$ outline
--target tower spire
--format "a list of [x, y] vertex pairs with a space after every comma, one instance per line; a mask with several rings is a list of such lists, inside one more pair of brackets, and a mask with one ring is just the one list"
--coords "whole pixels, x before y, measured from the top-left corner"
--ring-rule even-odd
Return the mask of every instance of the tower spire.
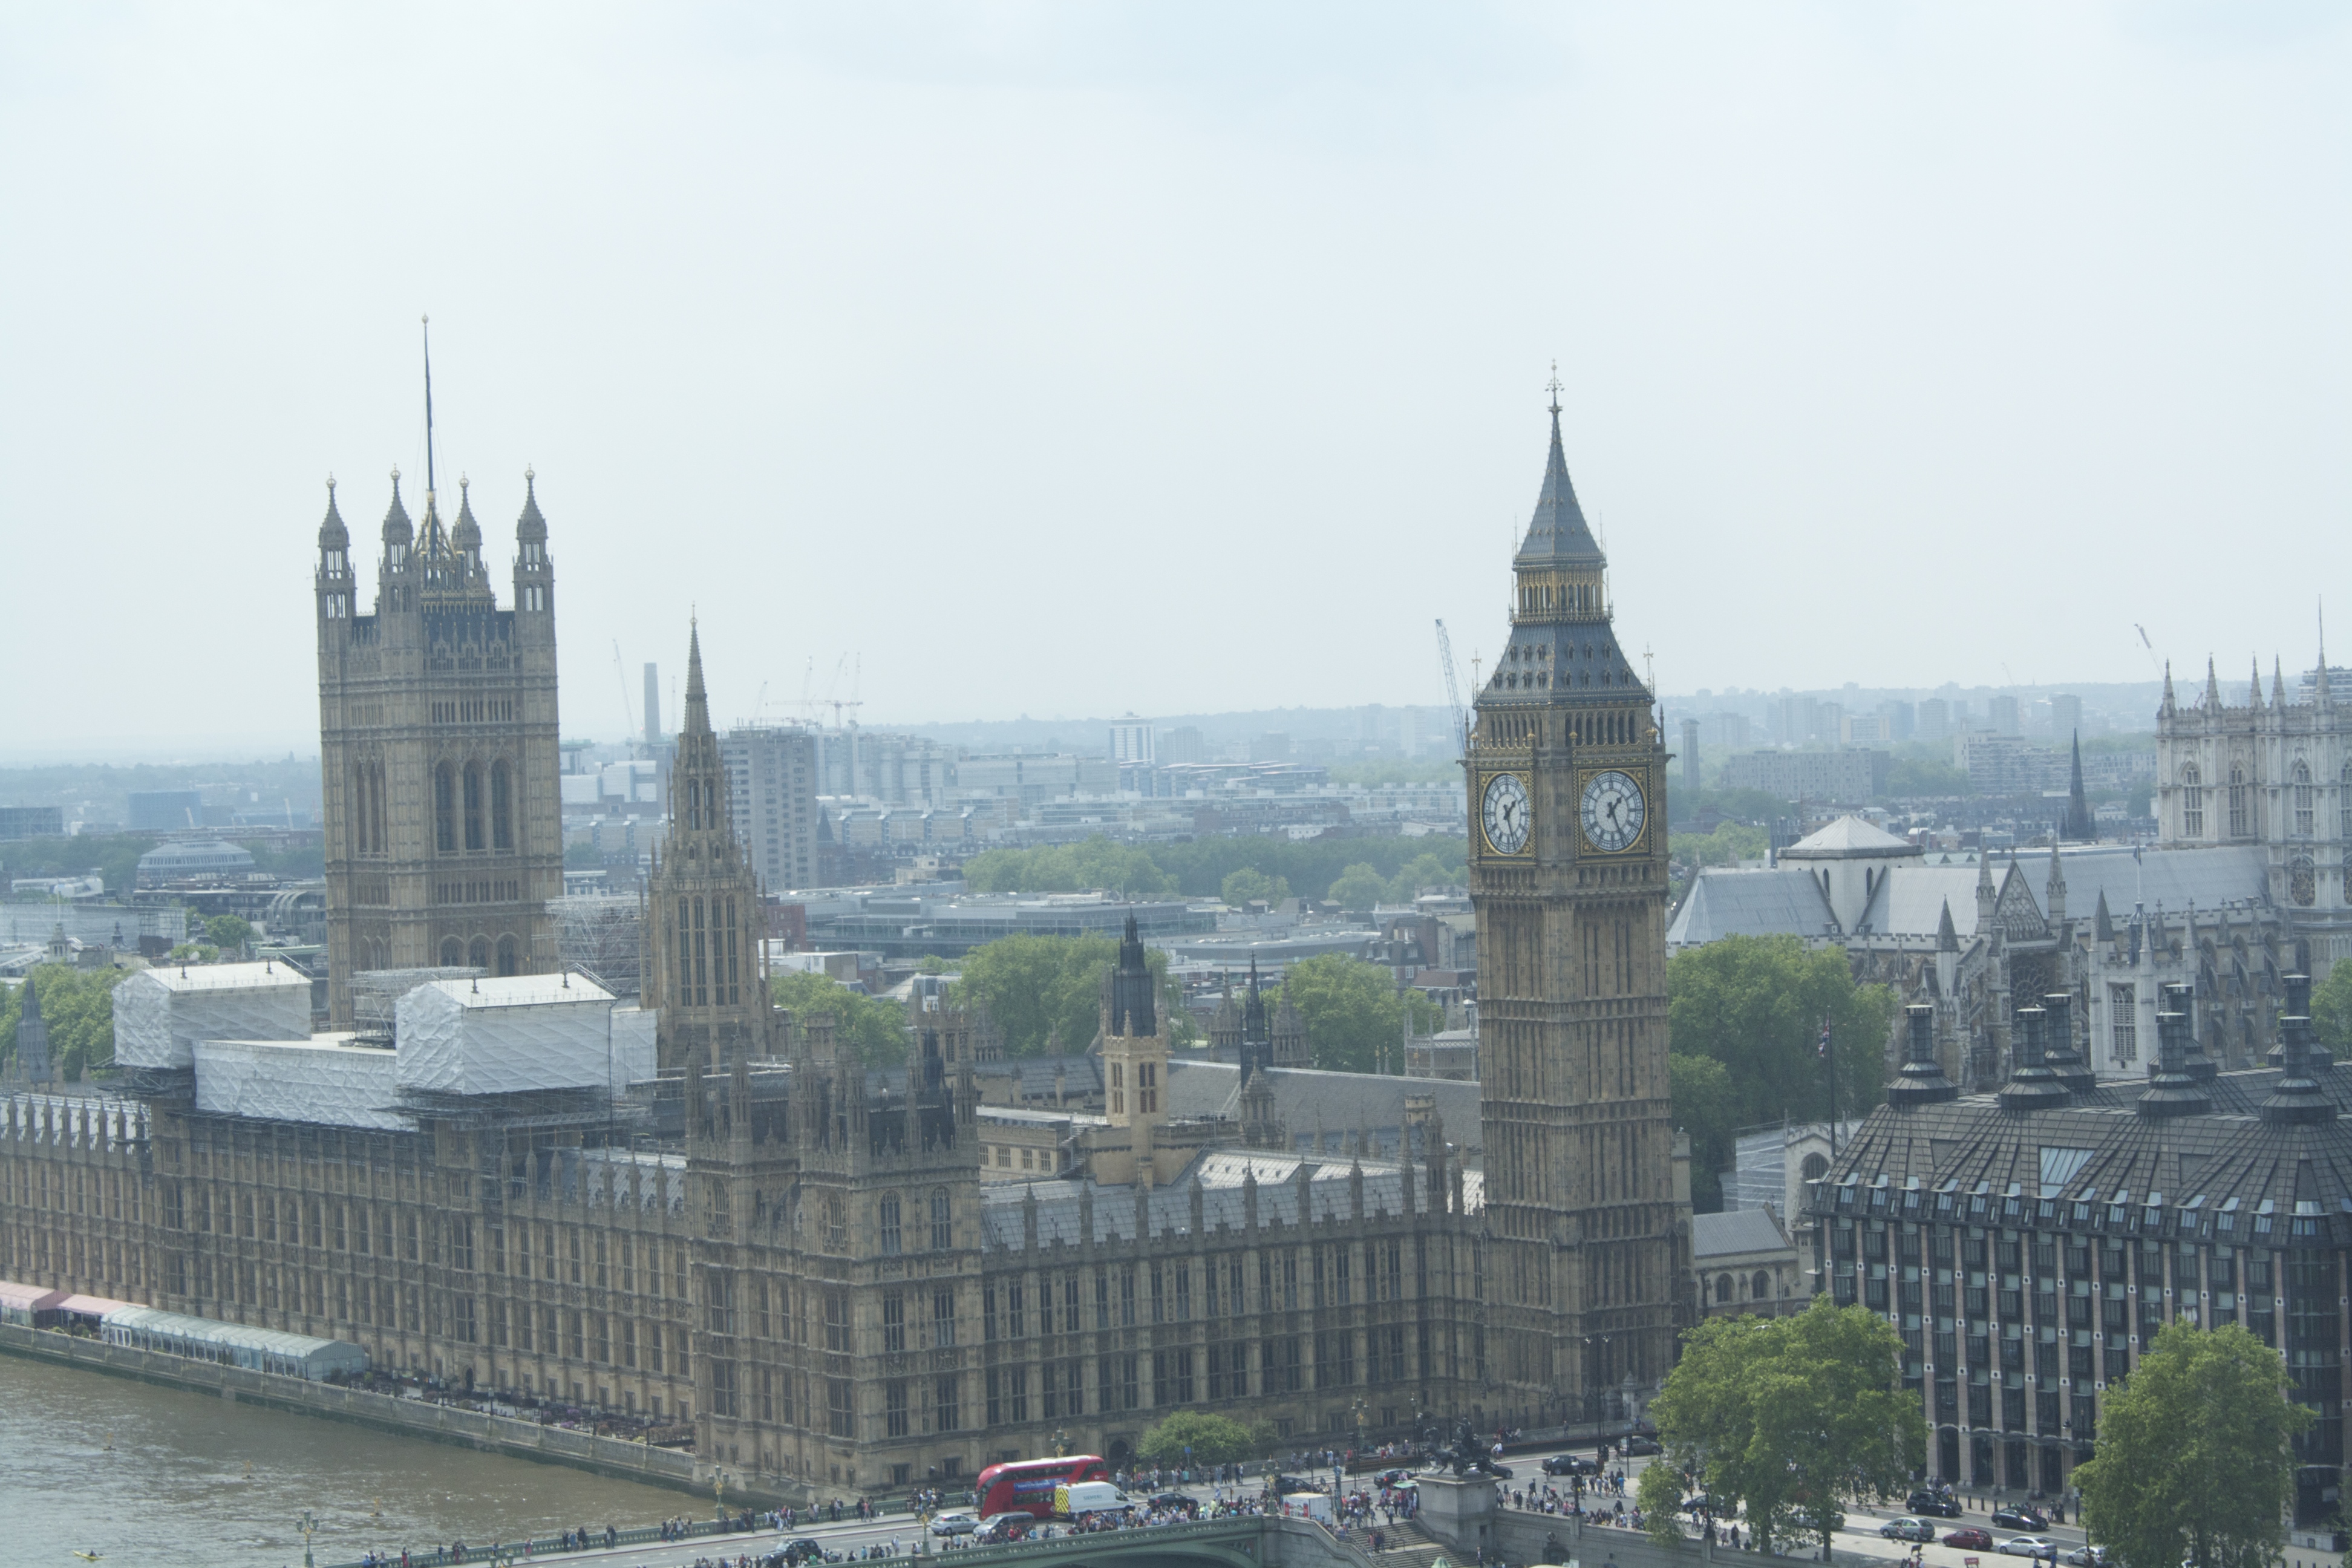
[[684, 729], [697, 734], [711, 732], [698, 640], [698, 621], [690, 621], [689, 659]]
[[428, 502], [436, 489], [435, 482], [434, 440], [429, 350], [429, 313], [421, 318], [424, 352], [424, 377], [427, 471], [427, 491]]

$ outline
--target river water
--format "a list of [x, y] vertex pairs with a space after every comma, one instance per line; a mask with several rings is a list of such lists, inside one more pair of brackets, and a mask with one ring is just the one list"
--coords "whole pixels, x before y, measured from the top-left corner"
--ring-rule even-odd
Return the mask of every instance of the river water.
[[641, 1526], [672, 1515], [708, 1515], [710, 1499], [285, 1413], [0, 1354], [0, 1562], [75, 1566], [70, 1552], [93, 1552], [122, 1568], [180, 1563], [218, 1568], [286, 1568], [302, 1560], [298, 1516], [308, 1508], [319, 1523], [313, 1546], [319, 1564], [353, 1562], [367, 1549], [431, 1548], [460, 1538], [474, 1546], [581, 1526]]

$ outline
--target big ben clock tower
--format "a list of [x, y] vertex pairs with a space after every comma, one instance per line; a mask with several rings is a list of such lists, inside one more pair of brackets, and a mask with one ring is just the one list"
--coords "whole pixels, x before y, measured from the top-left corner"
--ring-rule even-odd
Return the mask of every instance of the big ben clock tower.
[[1555, 382], [1548, 464], [1532, 522], [1515, 559], [1510, 637], [1477, 699], [1465, 761], [1470, 805], [1470, 882], [1477, 931], [1489, 1378], [1503, 1417], [1531, 1424], [1617, 1418], [1628, 1383], [1646, 1394], [1668, 1371], [1688, 1249], [1687, 1205], [1675, 1194], [1667, 1076], [1665, 753], [1651, 695], [1614, 634], [1603, 555], [1581, 512], [1564, 461]]

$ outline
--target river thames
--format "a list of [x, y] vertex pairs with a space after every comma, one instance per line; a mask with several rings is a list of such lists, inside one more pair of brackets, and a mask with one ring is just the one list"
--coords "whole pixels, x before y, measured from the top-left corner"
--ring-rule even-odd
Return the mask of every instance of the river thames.
[[73, 1565], [75, 1551], [132, 1568], [174, 1563], [241, 1568], [285, 1568], [302, 1560], [298, 1518], [308, 1508], [319, 1522], [313, 1546], [319, 1564], [354, 1562], [365, 1550], [427, 1549], [462, 1539], [471, 1546], [581, 1526], [639, 1526], [673, 1515], [709, 1516], [713, 1500], [450, 1446], [394, 1436], [352, 1425], [284, 1414], [0, 1354], [0, 1448], [6, 1474], [0, 1485], [0, 1562]]

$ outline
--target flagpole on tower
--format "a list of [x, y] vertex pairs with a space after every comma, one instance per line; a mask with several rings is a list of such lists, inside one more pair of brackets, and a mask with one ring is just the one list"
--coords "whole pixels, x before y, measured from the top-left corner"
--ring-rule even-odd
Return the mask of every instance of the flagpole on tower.
[[1839, 1117], [1837, 1097], [1837, 1079], [1830, 1018], [1825, 1015], [1819, 1037], [1818, 1054], [1823, 1062], [1828, 1075], [1829, 1128], [1832, 1160], [1833, 1163], [1838, 1152]]

